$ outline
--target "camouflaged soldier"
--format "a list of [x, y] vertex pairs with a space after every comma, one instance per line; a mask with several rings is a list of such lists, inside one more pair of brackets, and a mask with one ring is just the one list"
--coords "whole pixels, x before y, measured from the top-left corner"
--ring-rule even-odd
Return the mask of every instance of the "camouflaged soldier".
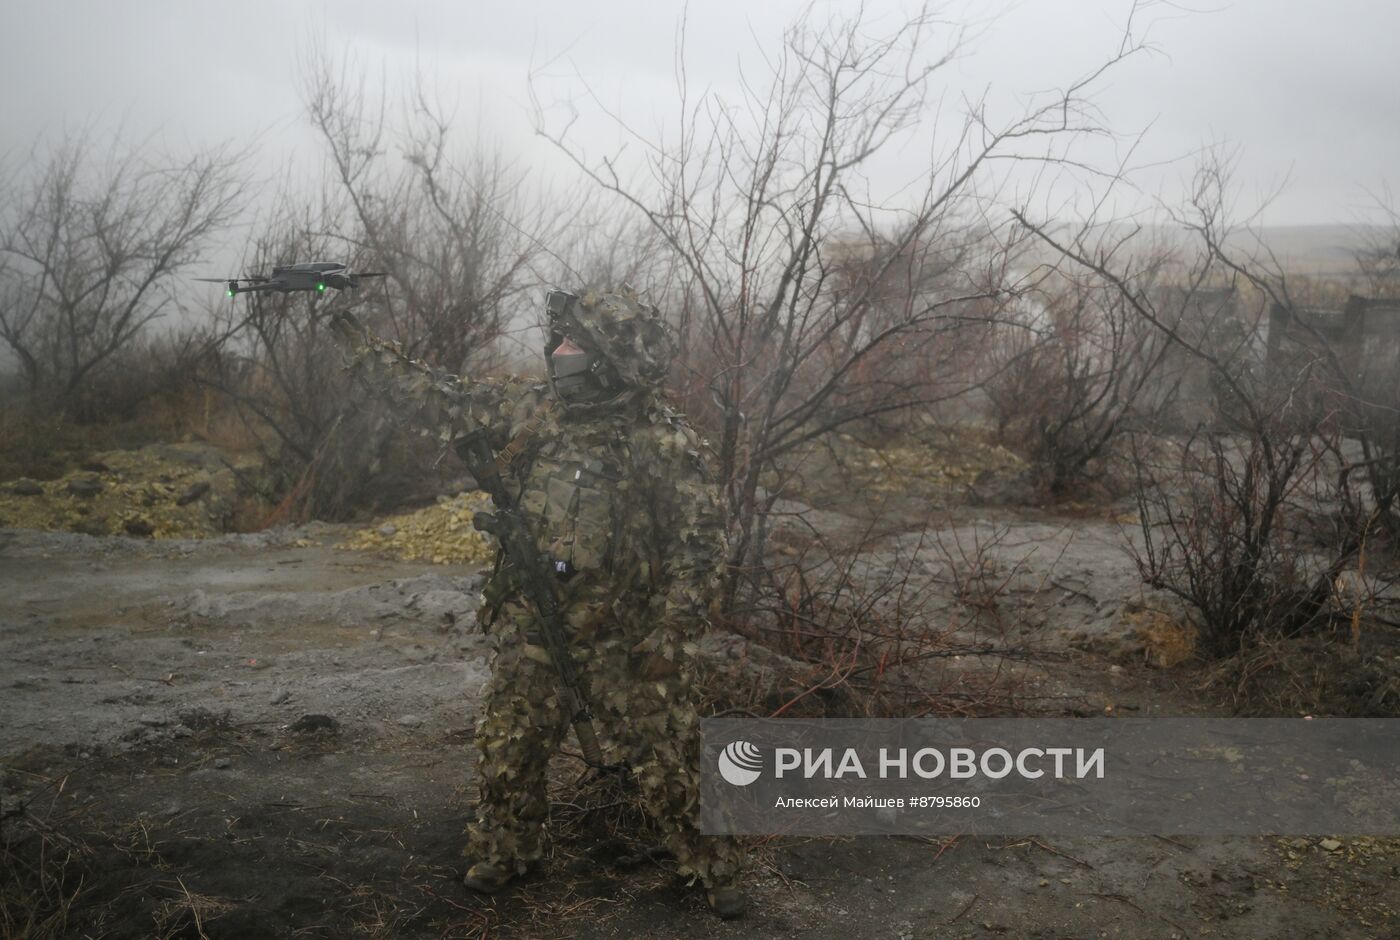
[[[353, 345], [355, 368], [402, 408], [414, 425], [452, 446], [472, 427], [486, 427], [537, 536], [537, 546], [558, 573], [559, 595], [570, 648], [585, 681], [594, 718], [637, 780], [645, 808], [661, 827], [681, 875], [703, 884], [710, 907], [724, 918], [741, 915], [745, 899], [732, 883], [742, 857], [734, 840], [699, 835], [694, 822], [698, 809], [698, 721], [690, 696], [689, 664], [724, 557], [723, 531], [714, 488], [706, 481], [698, 437], [681, 416], [665, 406], [661, 389], [673, 352], [672, 336], [656, 312], [625, 287], [619, 292], [588, 291], [580, 298], [557, 290], [549, 294], [548, 383], [484, 382], [444, 375], [369, 336], [348, 317], [338, 320], [339, 332]], [[477, 814], [464, 851], [471, 863], [464, 884], [478, 891], [495, 892], [543, 856], [547, 808], [545, 766], [570, 725], [557, 693], [558, 678], [511, 565], [500, 559], [484, 590], [479, 619], [493, 642], [492, 676], [476, 738], [481, 785]]]

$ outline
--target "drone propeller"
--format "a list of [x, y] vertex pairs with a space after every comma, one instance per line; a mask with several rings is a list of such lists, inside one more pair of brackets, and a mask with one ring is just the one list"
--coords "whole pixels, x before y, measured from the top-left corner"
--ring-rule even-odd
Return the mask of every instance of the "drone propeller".
[[353, 289], [358, 289], [362, 278], [374, 278], [387, 276], [385, 272], [350, 272], [347, 268], [346, 279], [349, 287]]
[[240, 287], [240, 280], [247, 281], [252, 281], [267, 280], [264, 278], [232, 278], [224, 279], [202, 278], [196, 278], [193, 280], [218, 283], [224, 283], [226, 286], [225, 295], [231, 298], [242, 292], [250, 289], [245, 287]]

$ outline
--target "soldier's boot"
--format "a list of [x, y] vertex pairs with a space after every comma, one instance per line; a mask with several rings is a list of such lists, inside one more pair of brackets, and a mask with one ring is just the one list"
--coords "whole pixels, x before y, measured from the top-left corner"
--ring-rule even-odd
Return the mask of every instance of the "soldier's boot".
[[499, 892], [518, 876], [514, 868], [483, 861], [470, 865], [463, 879], [463, 883], [467, 888], [477, 892], [490, 895]]
[[713, 886], [706, 889], [706, 900], [710, 910], [721, 919], [728, 920], [740, 918], [746, 913], [748, 906], [748, 898], [741, 890], [732, 883], [726, 883]]

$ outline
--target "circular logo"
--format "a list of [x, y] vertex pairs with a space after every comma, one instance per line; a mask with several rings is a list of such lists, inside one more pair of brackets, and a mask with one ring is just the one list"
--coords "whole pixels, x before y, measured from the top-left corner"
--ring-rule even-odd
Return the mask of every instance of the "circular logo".
[[719, 771], [725, 781], [736, 786], [747, 786], [756, 780], [761, 774], [762, 764], [761, 752], [757, 746], [745, 741], [735, 741], [726, 746], [718, 758]]

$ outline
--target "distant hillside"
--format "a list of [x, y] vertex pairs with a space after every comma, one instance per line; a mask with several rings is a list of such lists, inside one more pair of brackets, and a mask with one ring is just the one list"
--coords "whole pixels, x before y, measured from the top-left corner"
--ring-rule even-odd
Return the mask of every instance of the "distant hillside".
[[1384, 234], [1384, 230], [1376, 227], [1329, 225], [1310, 225], [1306, 226], [1277, 226], [1265, 227], [1255, 232], [1240, 232], [1226, 245], [1241, 251], [1248, 251], [1256, 245], [1256, 240], [1271, 250], [1288, 269], [1297, 273], [1354, 273], [1356, 269], [1355, 254], [1371, 240]]
[[[1356, 273], [1355, 253], [1373, 239], [1382, 237], [1390, 230], [1373, 226], [1321, 225], [1271, 226], [1235, 232], [1227, 242], [1227, 248], [1242, 255], [1252, 254], [1261, 246], [1273, 253], [1291, 274], [1348, 276]], [[1165, 225], [1146, 225], [1138, 236], [1144, 246], [1156, 242], [1187, 248], [1193, 244], [1191, 232]], [[1121, 238], [1131, 231], [1125, 224], [1116, 224], [1100, 227], [1104, 237]], [[1050, 251], [1037, 253], [1039, 260], [1050, 261]]]

